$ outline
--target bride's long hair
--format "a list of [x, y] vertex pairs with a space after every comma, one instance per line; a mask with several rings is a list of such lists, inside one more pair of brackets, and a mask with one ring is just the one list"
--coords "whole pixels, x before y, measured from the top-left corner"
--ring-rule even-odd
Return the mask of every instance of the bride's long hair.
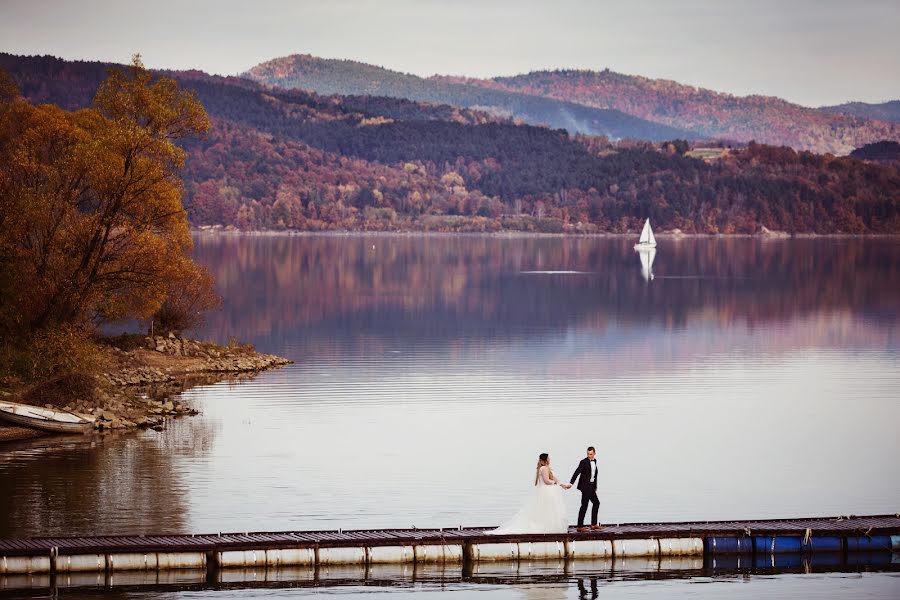
[[536, 468], [536, 473], [534, 485], [537, 486], [539, 481], [540, 475], [540, 467], [549, 465], [549, 455], [546, 453], [540, 453]]

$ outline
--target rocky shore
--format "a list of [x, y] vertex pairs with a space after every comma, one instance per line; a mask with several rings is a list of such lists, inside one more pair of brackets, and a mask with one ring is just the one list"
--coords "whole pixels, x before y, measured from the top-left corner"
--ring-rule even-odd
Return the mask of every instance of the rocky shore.
[[[97, 346], [105, 366], [101, 373], [94, 376], [71, 374], [15, 394], [7, 392], [3, 395], [8, 400], [68, 411], [93, 418], [95, 430], [123, 430], [133, 428], [164, 429], [166, 419], [198, 413], [177, 398], [178, 393], [195, 386], [223, 380], [253, 377], [261, 371], [281, 367], [293, 362], [280, 357], [256, 352], [252, 346], [233, 344], [224, 346], [169, 334], [164, 336], [144, 337], [133, 336], [105, 339]], [[0, 442], [47, 435], [39, 431], [18, 427], [0, 427]]]

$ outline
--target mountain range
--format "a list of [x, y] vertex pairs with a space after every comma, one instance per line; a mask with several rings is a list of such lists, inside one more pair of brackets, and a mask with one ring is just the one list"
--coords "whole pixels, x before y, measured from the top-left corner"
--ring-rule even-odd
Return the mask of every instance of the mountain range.
[[324, 59], [306, 55], [292, 55], [262, 63], [248, 70], [243, 76], [265, 84], [285, 88], [300, 88], [324, 94], [368, 94], [395, 97], [474, 108], [534, 124], [565, 128], [571, 133], [656, 140], [680, 137], [687, 139], [714, 138], [745, 143], [751, 141], [843, 156], [865, 144], [883, 140], [900, 141], [900, 124], [865, 117], [804, 107], [778, 98], [757, 95], [741, 97], [664, 80], [619, 74], [608, 70], [598, 71], [571, 70], [539, 71], [517, 76], [482, 79], [442, 76], [423, 78], [353, 61]]
[[819, 110], [828, 112], [844, 114], [866, 119], [872, 119], [895, 123], [900, 123], [900, 100], [894, 100], [875, 104], [860, 102], [850, 102], [838, 105], [821, 107]]
[[416, 101], [471, 108], [502, 118], [509, 118], [536, 125], [542, 125], [588, 135], [603, 135], [615, 139], [627, 137], [655, 141], [677, 138], [694, 139], [698, 136], [686, 130], [636, 117], [615, 109], [590, 107], [582, 104], [528, 94], [492, 89], [483, 86], [423, 78], [353, 61], [326, 59], [305, 55], [294, 55], [262, 63], [242, 75], [247, 78], [268, 85], [288, 89], [302, 89], [326, 95], [367, 95], [410, 99]]
[[[499, 231], [510, 230], [553, 232], [624, 232], [638, 230], [649, 215], [658, 229], [705, 233], [755, 233], [763, 228], [793, 232], [844, 233], [900, 232], [900, 169], [894, 162], [878, 163], [757, 144], [730, 148], [725, 144], [696, 148], [682, 138], [659, 142], [625, 140], [613, 144], [603, 136], [570, 135], [566, 130], [530, 125], [497, 112], [374, 95], [324, 95], [305, 90], [274, 87], [245, 78], [212, 76], [196, 70], [164, 73], [195, 94], [209, 114], [212, 126], [206, 138], [185, 141], [188, 158], [184, 170], [184, 205], [193, 226], [220, 225], [242, 229]], [[0, 54], [0, 66], [9, 72], [28, 102], [49, 102], [70, 110], [87, 107], [108, 69], [118, 66], [100, 63]]]

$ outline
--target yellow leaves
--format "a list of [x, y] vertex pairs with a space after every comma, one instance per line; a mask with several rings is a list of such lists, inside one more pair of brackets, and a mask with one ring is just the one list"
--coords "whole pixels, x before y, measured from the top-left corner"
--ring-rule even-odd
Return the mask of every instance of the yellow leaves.
[[465, 184], [464, 180], [461, 175], [454, 171], [450, 171], [441, 176], [441, 181], [448, 189], [454, 186], [464, 186]]
[[171, 142], [189, 135], [201, 134], [209, 130], [209, 120], [203, 107], [190, 92], [178, 88], [177, 81], [167, 77], [159, 77], [154, 80], [152, 75], [144, 68], [139, 56], [135, 55], [128, 74], [118, 69], [110, 69], [107, 80], [100, 86], [94, 99], [94, 105], [102, 114], [126, 128], [130, 125], [135, 125], [158, 141]]
[[358, 123], [358, 127], [374, 126], [388, 124], [393, 123], [395, 120], [381, 116], [375, 116], [377, 117], [364, 118]]
[[350, 198], [360, 190], [360, 186], [351, 182], [346, 184], [340, 184], [337, 186], [337, 190], [341, 198], [344, 199]]

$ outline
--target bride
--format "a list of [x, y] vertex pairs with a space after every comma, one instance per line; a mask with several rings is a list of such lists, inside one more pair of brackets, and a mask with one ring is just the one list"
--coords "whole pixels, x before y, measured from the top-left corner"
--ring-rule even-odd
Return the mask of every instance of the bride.
[[534, 489], [522, 508], [507, 522], [498, 528], [486, 533], [493, 534], [544, 533], [564, 533], [568, 531], [568, 522], [565, 506], [562, 495], [562, 489], [570, 489], [571, 485], [559, 482], [550, 467], [550, 461], [548, 453], [542, 453], [539, 457], [536, 470]]

